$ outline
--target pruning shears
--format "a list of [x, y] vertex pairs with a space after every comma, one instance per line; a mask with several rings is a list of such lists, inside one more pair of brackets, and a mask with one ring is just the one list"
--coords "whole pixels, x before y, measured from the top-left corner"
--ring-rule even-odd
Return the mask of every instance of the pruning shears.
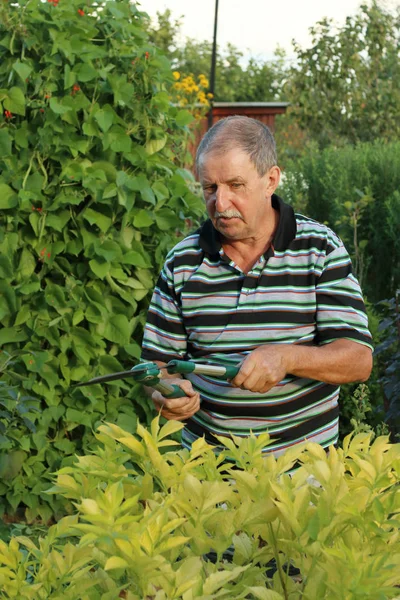
[[171, 360], [165, 366], [161, 367], [153, 362], [147, 362], [139, 364], [129, 370], [96, 377], [88, 381], [77, 384], [73, 387], [79, 387], [108, 382], [126, 378], [132, 378], [137, 382], [152, 387], [160, 392], [166, 398], [175, 398], [187, 396], [186, 394], [179, 386], [169, 383], [161, 378], [161, 371], [165, 370], [170, 374], [186, 374], [191, 373], [207, 375], [227, 380], [234, 378], [239, 371], [241, 365], [229, 365], [225, 366], [200, 363], [196, 363], [192, 361]]

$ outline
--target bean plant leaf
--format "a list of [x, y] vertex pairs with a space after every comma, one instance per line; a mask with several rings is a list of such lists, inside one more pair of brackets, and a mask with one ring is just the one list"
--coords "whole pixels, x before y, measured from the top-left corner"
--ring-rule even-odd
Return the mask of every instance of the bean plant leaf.
[[18, 204], [18, 197], [16, 193], [9, 185], [0, 182], [0, 209], [10, 209], [16, 207]]
[[3, 104], [5, 109], [11, 112], [11, 113], [24, 116], [25, 114], [25, 97], [23, 91], [18, 87], [11, 87], [5, 99]]
[[[176, 242], [175, 231], [159, 229], [154, 215], [164, 208], [173, 213], [176, 206], [166, 206], [173, 198], [183, 208], [192, 191], [173, 175], [186, 162], [185, 142], [188, 130], [175, 122], [176, 109], [170, 100], [172, 80], [170, 63], [154, 45], [148, 46], [148, 21], [135, 4], [126, 0], [106, 3], [101, 11], [75, 0], [61, 4], [25, 1], [0, 3], [0, 332], [1, 358], [10, 355], [13, 363], [2, 371], [2, 382], [15, 385], [16, 397], [30, 396], [38, 411], [32, 417], [28, 403], [21, 402], [18, 424], [22, 433], [5, 434], [10, 452], [22, 450], [28, 454], [15, 478], [0, 478], [0, 510], [11, 514], [18, 509], [30, 521], [45, 521], [66, 511], [66, 499], [44, 493], [52, 472], [70, 464], [72, 455], [80, 455], [93, 443], [96, 424], [105, 419], [134, 427], [138, 419], [144, 424], [151, 416], [151, 409], [141, 386], [120, 381], [111, 385], [74, 389], [70, 385], [109, 372], [128, 369], [139, 359], [143, 322], [156, 276], [164, 256]], [[179, 228], [184, 228], [184, 217], [195, 219], [195, 214], [189, 209], [178, 217]]]

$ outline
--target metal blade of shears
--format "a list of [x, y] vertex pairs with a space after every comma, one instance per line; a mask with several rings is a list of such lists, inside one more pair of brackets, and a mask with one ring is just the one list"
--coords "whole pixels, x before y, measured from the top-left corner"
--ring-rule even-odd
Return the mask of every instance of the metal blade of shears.
[[147, 362], [148, 363], [141, 363], [126, 371], [118, 372], [96, 377], [84, 382], [79, 383], [74, 385], [74, 387], [80, 387], [113, 381], [126, 378], [133, 378], [140, 382], [144, 382], [148, 379], [153, 379], [158, 377], [161, 370], [167, 368], [157, 366], [156, 364]]
[[136, 375], [131, 369], [126, 371], [118, 372], [101, 376], [96, 377], [84, 382], [79, 383], [72, 386], [74, 387], [80, 387], [97, 384], [98, 383], [104, 383], [116, 380], [132, 377]]

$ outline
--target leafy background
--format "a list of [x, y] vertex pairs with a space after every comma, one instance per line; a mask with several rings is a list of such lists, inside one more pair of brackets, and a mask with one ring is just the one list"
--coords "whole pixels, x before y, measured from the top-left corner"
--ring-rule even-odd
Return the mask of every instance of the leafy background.
[[[186, 168], [191, 159], [187, 149], [191, 129], [204, 111], [210, 48], [205, 42], [178, 44], [179, 21], [173, 21], [167, 11], [154, 23], [134, 5], [122, 0], [93, 4], [78, 2], [25, 0], [17, 4], [0, 2], [0, 510], [7, 520], [48, 521], [71, 509], [63, 498], [44, 494], [54, 471], [73, 463], [75, 455], [94, 448], [93, 430], [105, 419], [134, 432], [138, 420], [149, 423], [150, 407], [138, 385], [122, 382], [74, 390], [73, 384], [93, 376], [128, 368], [137, 360], [149, 296], [166, 251], [202, 218], [204, 208], [192, 175]], [[353, 258], [354, 267], [366, 293], [371, 328], [378, 348], [373, 375], [366, 387], [343, 386], [341, 397], [341, 431], [385, 431], [388, 422], [393, 440], [400, 432], [399, 368], [400, 336], [399, 322], [400, 200], [398, 125], [400, 113], [400, 76], [396, 59], [400, 37], [400, 18], [375, 1], [363, 6], [339, 29], [326, 20], [313, 26], [311, 47], [303, 49], [295, 45], [296, 63], [290, 64], [280, 50], [270, 63], [253, 59], [245, 66], [237, 47], [219, 51], [216, 100], [290, 100], [290, 111], [278, 119], [276, 136], [285, 173], [280, 193], [298, 210], [329, 224], [341, 235]], [[371, 95], [371, 85], [380, 84]]]
[[138, 416], [145, 422], [150, 411], [146, 400], [135, 385], [118, 382], [105, 388], [97, 386], [74, 390], [71, 386], [90, 377], [129, 368], [138, 358], [147, 302], [165, 252], [185, 232], [185, 218], [197, 219], [203, 212], [203, 203], [193, 191], [193, 176], [182, 167], [187, 157], [184, 144], [193, 118], [189, 111], [171, 105], [167, 88], [174, 82], [168, 60], [147, 40], [143, 15], [134, 4], [122, 1], [82, 7], [81, 1], [44, 3], [34, 0], [16, 5], [0, 4], [0, 341], [4, 384], [0, 391], [4, 410], [9, 412], [16, 393], [21, 413], [15, 414], [19, 427], [8, 427], [0, 441], [0, 507], [8, 512], [26, 508], [26, 518], [30, 520], [38, 516], [46, 520], [58, 511], [57, 500], [43, 494], [52, 473], [93, 441], [92, 430], [105, 418], [134, 430]]

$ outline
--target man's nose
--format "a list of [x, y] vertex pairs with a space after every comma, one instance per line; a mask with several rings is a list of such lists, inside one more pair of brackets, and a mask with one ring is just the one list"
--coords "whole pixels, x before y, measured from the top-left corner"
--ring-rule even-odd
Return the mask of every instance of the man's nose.
[[229, 194], [228, 190], [225, 189], [220, 186], [217, 189], [216, 194], [215, 207], [218, 212], [223, 212], [229, 208], [230, 207]]

